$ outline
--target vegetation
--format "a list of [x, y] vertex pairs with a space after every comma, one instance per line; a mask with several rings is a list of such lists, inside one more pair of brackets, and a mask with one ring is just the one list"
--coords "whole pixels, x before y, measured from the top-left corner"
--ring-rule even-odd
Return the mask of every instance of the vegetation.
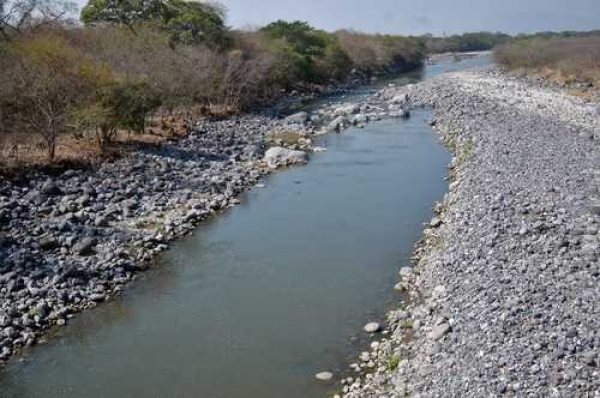
[[[474, 33], [440, 39], [428, 36], [418, 38], [387, 35], [371, 35], [347, 30], [330, 33], [316, 29], [304, 22], [276, 21], [256, 31], [234, 31], [226, 27], [224, 9], [217, 4], [186, 0], [90, 0], [81, 13], [82, 26], [66, 18], [73, 9], [71, 2], [55, 0], [0, 0], [0, 114], [0, 153], [18, 159], [20, 149], [34, 145], [45, 150], [47, 159], [54, 160], [63, 137], [95, 142], [98, 152], [105, 153], [112, 147], [117, 137], [162, 132], [168, 136], [186, 128], [192, 114], [240, 112], [273, 101], [286, 92], [318, 89], [325, 84], [333, 84], [352, 78], [402, 71], [420, 66], [427, 52], [483, 50], [509, 39], [505, 34]], [[597, 80], [598, 48], [596, 39], [583, 38], [572, 32], [566, 32], [557, 37], [544, 33], [533, 39], [520, 37], [497, 50], [497, 58], [508, 67], [551, 67], [566, 75]]]
[[401, 358], [399, 354], [391, 354], [387, 359], [386, 363], [386, 367], [389, 371], [393, 371], [397, 369], [400, 363]]
[[335, 35], [343, 51], [347, 53], [351, 60], [353, 66], [364, 72], [371, 73], [384, 73], [410, 69], [420, 66], [425, 55], [426, 50], [422, 40], [400, 36], [386, 35], [368, 35], [356, 32], [344, 30], [336, 32]]
[[447, 37], [435, 37], [431, 35], [426, 35], [421, 38], [425, 47], [427, 48], [428, 53], [432, 54], [452, 52], [469, 52], [490, 50], [496, 46], [507, 42], [511, 40], [511, 36], [502, 33], [480, 32], [474, 32], [460, 35], [454, 35]]
[[53, 0], [0, 0], [0, 66], [4, 72], [0, 76], [0, 150], [7, 156], [6, 145], [11, 153], [34, 143], [44, 148], [48, 159], [54, 161], [61, 137], [95, 141], [99, 152], [107, 152], [121, 132], [144, 134], [153, 127], [172, 134], [177, 123], [184, 126], [192, 113], [237, 112], [274, 100], [287, 91], [313, 89], [320, 85], [338, 82], [353, 77], [352, 71], [365, 74], [404, 69], [421, 65], [424, 54], [422, 43], [416, 39], [345, 32], [329, 33], [314, 28], [304, 22], [277, 21], [253, 32], [233, 31], [226, 27], [224, 9], [216, 4], [182, 0], [90, 0], [81, 13], [82, 26], [65, 19], [72, 7], [70, 3]]
[[532, 71], [546, 77], [552, 78], [563, 83], [572, 83], [576, 82], [595, 87], [600, 86], [600, 35], [596, 32], [589, 32], [585, 34], [577, 34], [567, 32], [560, 34], [540, 34], [533, 36], [523, 36], [507, 44], [497, 47], [494, 52], [495, 60], [502, 66], [510, 70], [521, 69]]

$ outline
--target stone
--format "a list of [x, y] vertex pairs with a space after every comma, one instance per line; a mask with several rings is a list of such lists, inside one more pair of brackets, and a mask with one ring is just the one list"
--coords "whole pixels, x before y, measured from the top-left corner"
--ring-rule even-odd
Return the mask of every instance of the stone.
[[380, 329], [381, 328], [379, 323], [375, 322], [369, 322], [371, 323], [367, 323], [364, 327], [364, 331], [368, 333], [375, 333], [379, 331]]
[[334, 112], [334, 116], [347, 116], [355, 114], [360, 112], [360, 105], [356, 104], [350, 104], [337, 108]]
[[412, 267], [402, 267], [399, 272], [400, 277], [403, 278], [410, 278], [414, 273], [414, 271]]
[[392, 99], [390, 102], [393, 104], [399, 105], [403, 105], [407, 103], [409, 99], [409, 95], [407, 93], [403, 93], [392, 98]]
[[438, 340], [448, 333], [451, 329], [451, 325], [448, 323], [443, 323], [441, 324], [433, 327], [428, 337], [433, 340]]
[[341, 132], [347, 120], [345, 116], [338, 116], [328, 124], [327, 129], [328, 131], [335, 132]]
[[325, 382], [331, 381], [333, 378], [333, 373], [327, 371], [323, 371], [316, 374], [315, 377], [317, 380]]
[[306, 163], [308, 159], [306, 152], [287, 149], [282, 147], [271, 147], [266, 151], [264, 159], [270, 167], [275, 168], [281, 166]]
[[94, 249], [97, 243], [96, 239], [92, 238], [84, 238], [77, 242], [73, 247], [73, 253], [82, 256], [87, 256], [91, 255], [95, 253]]
[[60, 244], [58, 240], [53, 236], [44, 236], [46, 237], [42, 237], [39, 241], [39, 245], [42, 250], [44, 250], [48, 251], [56, 249], [60, 247]]
[[43, 185], [40, 191], [44, 194], [54, 196], [62, 194], [61, 190], [55, 182], [49, 179]]
[[309, 116], [307, 112], [299, 112], [297, 113], [289, 116], [284, 119], [285, 124], [298, 125], [305, 125], [309, 119]]

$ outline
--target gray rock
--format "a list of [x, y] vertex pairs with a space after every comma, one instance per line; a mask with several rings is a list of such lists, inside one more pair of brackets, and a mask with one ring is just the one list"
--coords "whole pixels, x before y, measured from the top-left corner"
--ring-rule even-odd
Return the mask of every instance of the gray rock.
[[306, 163], [308, 159], [306, 152], [287, 149], [282, 147], [271, 147], [266, 151], [264, 159], [270, 167], [275, 168], [280, 166], [284, 166], [293, 164], [297, 164]]
[[58, 186], [55, 182], [51, 180], [48, 180], [42, 185], [41, 192], [47, 195], [61, 195], [62, 193], [61, 189]]
[[309, 119], [309, 116], [307, 112], [299, 112], [297, 113], [289, 116], [284, 119], [284, 123], [295, 125], [295, 124], [300, 125], [305, 125]]
[[451, 330], [451, 325], [447, 323], [443, 323], [441, 324], [433, 327], [429, 335], [429, 338], [433, 340], [438, 340], [445, 335]]
[[73, 247], [73, 253], [82, 256], [87, 256], [92, 255], [95, 253], [94, 249], [97, 243], [96, 239], [92, 238], [84, 238], [77, 242]]

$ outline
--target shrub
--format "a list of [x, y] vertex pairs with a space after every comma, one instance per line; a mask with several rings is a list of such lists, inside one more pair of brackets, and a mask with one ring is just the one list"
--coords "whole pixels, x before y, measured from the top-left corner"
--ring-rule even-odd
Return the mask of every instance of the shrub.
[[46, 145], [48, 159], [54, 160], [58, 135], [65, 133], [69, 128], [71, 112], [78, 102], [90, 89], [96, 79], [95, 72], [101, 69], [83, 57], [80, 52], [58, 33], [47, 31], [28, 37], [23, 37], [13, 41], [8, 49], [8, 58], [5, 62], [11, 64], [10, 75], [12, 82], [6, 91], [2, 90], [0, 103], [3, 109], [2, 113], [7, 114], [14, 126], [31, 134], [36, 133], [42, 136]]
[[600, 37], [595, 36], [587, 37], [560, 37], [542, 38], [536, 37], [517, 40], [508, 44], [500, 46], [495, 50], [494, 55], [496, 62], [509, 69], [525, 68], [540, 73], [545, 73], [565, 82], [578, 81], [589, 84], [598, 84], [600, 80]]
[[344, 30], [336, 32], [336, 35], [342, 48], [348, 55], [355, 67], [364, 72], [371, 74], [376, 73], [380, 73], [394, 70], [399, 71], [417, 67], [421, 65], [424, 57], [424, 48], [422, 43], [417, 40], [400, 36], [384, 35], [372, 35]]

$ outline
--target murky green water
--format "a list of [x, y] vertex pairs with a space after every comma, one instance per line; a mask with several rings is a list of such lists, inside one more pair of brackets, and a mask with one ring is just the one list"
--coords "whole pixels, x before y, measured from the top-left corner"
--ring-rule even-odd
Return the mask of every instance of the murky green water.
[[366, 343], [362, 327], [368, 321], [383, 318], [383, 305], [398, 300], [393, 291], [398, 268], [408, 262], [414, 244], [421, 236], [423, 223], [431, 217], [431, 205], [443, 196], [449, 155], [425, 123], [425, 112], [415, 112], [409, 121], [392, 120], [371, 124], [365, 129], [325, 137], [329, 151], [312, 155], [310, 164], [268, 177], [265, 188], [257, 188], [245, 195], [242, 205], [199, 228], [194, 235], [178, 243], [163, 257], [161, 266], [143, 275], [120, 298], [81, 315], [46, 345], [35, 347], [0, 373], [0, 397], [123, 397], [290, 398], [323, 397], [329, 388], [316, 382], [312, 376], [320, 370], [342, 371]]

